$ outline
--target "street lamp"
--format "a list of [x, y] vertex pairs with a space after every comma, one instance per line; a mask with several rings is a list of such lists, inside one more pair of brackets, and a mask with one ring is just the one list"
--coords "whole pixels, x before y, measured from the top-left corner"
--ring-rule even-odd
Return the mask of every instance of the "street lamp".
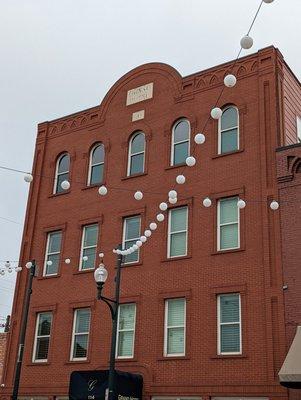
[[[97, 285], [97, 299], [101, 300], [107, 304], [111, 312], [112, 324], [111, 350], [110, 355], [109, 375], [108, 380], [108, 400], [114, 400], [115, 388], [115, 365], [116, 347], [117, 327], [118, 315], [119, 303], [120, 289], [121, 267], [123, 259], [122, 254], [117, 254], [116, 272], [115, 283], [115, 298], [111, 299], [103, 296], [102, 294], [102, 290], [108, 276], [108, 272], [105, 267], [105, 266], [102, 262], [94, 273], [94, 278]], [[118, 247], [120, 250], [121, 246]]]

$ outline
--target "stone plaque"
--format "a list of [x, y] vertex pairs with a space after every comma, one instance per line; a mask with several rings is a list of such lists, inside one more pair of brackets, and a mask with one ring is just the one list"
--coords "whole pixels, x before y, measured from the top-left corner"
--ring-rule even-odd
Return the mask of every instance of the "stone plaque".
[[137, 121], [143, 119], [144, 119], [145, 114], [145, 110], [139, 110], [141, 111], [134, 112], [132, 115], [132, 122]]
[[127, 106], [133, 104], [149, 99], [153, 98], [153, 83], [151, 83], [132, 89], [127, 92], [127, 96], [126, 103]]

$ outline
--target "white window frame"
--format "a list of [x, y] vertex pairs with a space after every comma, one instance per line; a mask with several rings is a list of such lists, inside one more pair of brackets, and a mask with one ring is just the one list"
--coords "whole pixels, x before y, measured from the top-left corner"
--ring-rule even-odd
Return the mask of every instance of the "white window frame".
[[[127, 248], [125, 246], [126, 242], [137, 240], [140, 240], [141, 234], [141, 215], [137, 214], [139, 215], [135, 215], [126, 217], [123, 218], [123, 226], [122, 243], [122, 247], [123, 249]], [[125, 239], [126, 229], [126, 220], [133, 218], [137, 218], [135, 217], [139, 217], [139, 230], [140, 234], [139, 237], [131, 239]], [[138, 257], [137, 261], [124, 262], [125, 265], [131, 264], [138, 263], [140, 259], [140, 248], [137, 249], [139, 250], [135, 251], [138, 253]]]
[[[165, 303], [164, 330], [164, 357], [174, 357], [185, 356], [186, 352], [186, 307], [187, 303], [186, 298], [182, 297], [178, 297], [180, 298], [175, 298], [165, 299]], [[168, 305], [169, 301], [176, 300], [180, 300], [178, 299], [183, 299], [184, 301], [184, 323], [182, 327], [182, 325], [176, 326], [168, 326]], [[184, 328], [184, 352], [182, 353], [177, 353], [169, 354], [167, 353], [168, 347], [168, 329], [171, 328]]]
[[[32, 358], [32, 362], [35, 363], [44, 363], [48, 362], [48, 357], [50, 345], [51, 330], [52, 328], [53, 315], [52, 312], [48, 311], [44, 311], [46, 312], [40, 312], [37, 314], [35, 331], [34, 342]], [[45, 338], [45, 337], [49, 338], [49, 342], [48, 349], [47, 358], [45, 359], [36, 359], [37, 343], [39, 338]], [[42, 314], [49, 314], [51, 315], [51, 319], [50, 334], [48, 335], [38, 335], [38, 333], [40, 318]]]
[[[115, 358], [118, 359], [130, 359], [134, 358], [135, 339], [136, 327], [136, 312], [137, 308], [136, 303], [124, 303], [119, 305], [118, 314], [117, 327], [116, 346], [116, 351]], [[120, 308], [125, 305], [134, 305], [134, 325], [133, 329], [124, 329], [120, 330], [119, 328], [120, 312]], [[120, 332], [133, 332], [133, 339], [131, 356], [120, 356], [118, 355], [119, 335]]]
[[300, 144], [301, 142], [301, 116], [297, 116], [296, 118], [296, 122], [297, 136], [297, 140]]
[[[139, 174], [141, 173], [142, 175], [145, 171], [145, 158], [146, 146], [146, 142], [145, 133], [142, 131], [138, 131], [131, 135], [129, 144], [128, 159], [127, 172], [127, 176], [135, 176], [136, 174], [131, 175], [131, 169], [132, 161], [132, 157], [141, 154], [143, 154], [143, 171], [138, 173]], [[132, 143], [135, 137], [141, 134], [142, 134], [144, 138], [144, 150], [136, 153], [132, 154]]]
[[[92, 167], [100, 165], [104, 165], [105, 161], [105, 158], [103, 162], [100, 162], [93, 164], [92, 159], [93, 161], [93, 154], [97, 147], [102, 146], [104, 150], [104, 159], [105, 157], [105, 149], [103, 144], [102, 143], [98, 143], [94, 145], [90, 151], [89, 164], [88, 176], [88, 180], [87, 185], [89, 186], [91, 185], [92, 171]], [[99, 183], [100, 185], [103, 181], [103, 178], [101, 181], [95, 184], [97, 185]]]
[[[191, 136], [191, 126], [190, 121], [186, 118], [182, 118], [178, 120], [173, 124], [172, 133], [171, 154], [171, 166], [175, 166], [174, 161], [174, 148], [176, 144], [180, 144], [183, 143], [188, 142], [188, 156], [190, 156]], [[175, 129], [178, 124], [183, 121], [187, 122], [189, 127], [189, 135], [188, 139], [180, 141], [175, 143], [174, 139], [175, 133]], [[178, 165], [182, 165], [180, 164], [175, 164]]]
[[[168, 216], [168, 237], [167, 254], [167, 258], [174, 258], [183, 257], [187, 256], [188, 252], [188, 221], [189, 215], [188, 217], [189, 211], [188, 206], [180, 206], [182, 207], [177, 207], [169, 209]], [[178, 233], [182, 233], [185, 232], [186, 234], [186, 245], [185, 254], [181, 255], [172, 256], [170, 255], [171, 245], [171, 236]], [[171, 216], [173, 211], [181, 209], [185, 209], [184, 208], [186, 209], [186, 230], [183, 229], [183, 230], [171, 232]]]
[[[76, 361], [87, 360], [88, 356], [89, 348], [90, 336], [91, 316], [91, 309], [89, 308], [79, 308], [74, 310], [73, 317], [72, 339], [71, 342], [70, 361]], [[76, 323], [77, 318], [77, 314], [79, 310], [89, 310], [90, 312], [89, 329], [87, 332], [75, 333]], [[87, 356], [85, 357], [73, 357], [74, 347], [75, 340], [75, 336], [81, 336], [83, 335], [88, 335], [87, 346]]]
[[[47, 259], [49, 255], [54, 255], [59, 254], [60, 256], [62, 244], [63, 235], [62, 237], [62, 230], [58, 230], [56, 231], [48, 232], [47, 235], [47, 241], [45, 254], [44, 267], [43, 272], [43, 276], [54, 276], [58, 275], [58, 271], [56, 273], [52, 274], [46, 274], [47, 270]], [[55, 252], [49, 253], [49, 246], [50, 238], [51, 234], [59, 233], [60, 232], [61, 234], [60, 250], [59, 252]], [[60, 260], [59, 259], [58, 269], [59, 269]]]
[[[98, 241], [99, 233], [99, 226], [96, 222], [95, 224], [89, 224], [82, 227], [82, 233], [81, 246], [80, 257], [79, 270], [82, 271], [83, 261], [83, 254], [85, 249], [95, 248], [96, 254], [97, 252]], [[98, 231], [97, 236], [97, 240], [96, 245], [84, 247], [84, 243], [86, 228], [93, 226], [97, 226]], [[89, 270], [91, 270], [95, 269], [95, 263], [94, 266], [90, 268], [85, 268], [84, 271]]]
[[[238, 196], [230, 196], [232, 197], [223, 198], [219, 199], [217, 205], [217, 250], [219, 251], [223, 251], [239, 249], [241, 244], [240, 235], [240, 210], [237, 205], [237, 222], [232, 222], [220, 224], [220, 209], [221, 201], [228, 200], [236, 198], [238, 202], [239, 198]], [[227, 248], [223, 249], [221, 248], [220, 237], [221, 226], [231, 225], [235, 224], [239, 225], [238, 226], [238, 246], [236, 247]]]
[[[241, 308], [241, 294], [239, 293], [225, 293], [223, 294], [219, 294], [217, 297], [217, 323], [218, 327], [217, 344], [218, 355], [237, 355], [242, 354], [242, 329]], [[240, 351], [238, 352], [221, 352], [221, 326], [224, 325], [233, 325], [235, 324], [239, 324]], [[226, 296], [229, 295], [238, 295], [239, 301], [239, 322], [226, 322], [222, 323], [221, 320], [221, 313], [220, 300], [222, 296]]]
[[[53, 194], [55, 194], [60, 193], [58, 192], [57, 191], [57, 184], [59, 175], [65, 174], [68, 173], [68, 177], [69, 179], [70, 171], [70, 157], [69, 153], [65, 152], [67, 153], [60, 154], [62, 155], [57, 159], [55, 173], [54, 185], [53, 190]], [[59, 164], [61, 160], [64, 156], [68, 156], [69, 158], [69, 169], [66, 171], [58, 173]], [[63, 193], [63, 192], [59, 192], [61, 193]]]
[[240, 132], [239, 125], [240, 127], [239, 111], [237, 107], [233, 105], [229, 105], [222, 110], [222, 113], [224, 114], [225, 111], [231, 108], [235, 109], [237, 113], [237, 125], [230, 128], [229, 128], [222, 130], [221, 127], [223, 115], [221, 116], [221, 117], [218, 121], [218, 154], [227, 154], [228, 152], [227, 152], [222, 153], [221, 149], [222, 135], [224, 132], [227, 132], [236, 128], [237, 128], [237, 149], [233, 151], [238, 151], [240, 147]]

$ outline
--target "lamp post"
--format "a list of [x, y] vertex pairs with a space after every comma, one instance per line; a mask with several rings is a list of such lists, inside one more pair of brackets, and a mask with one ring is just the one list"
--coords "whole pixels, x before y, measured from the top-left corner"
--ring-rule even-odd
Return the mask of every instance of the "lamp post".
[[[109, 375], [108, 380], [108, 400], [114, 400], [115, 390], [115, 367], [116, 345], [117, 330], [118, 314], [119, 302], [120, 290], [121, 268], [123, 257], [121, 254], [117, 254], [116, 272], [115, 283], [115, 297], [116, 298], [112, 299], [102, 296], [102, 290], [108, 276], [108, 272], [105, 267], [105, 265], [101, 263], [94, 273], [94, 277], [97, 285], [97, 299], [105, 302], [108, 306], [111, 312], [112, 324], [111, 350], [110, 355]], [[121, 249], [121, 246], [117, 247]]]
[[29, 275], [25, 301], [22, 318], [21, 329], [19, 341], [18, 352], [18, 357], [16, 366], [14, 384], [13, 389], [12, 400], [17, 400], [18, 396], [19, 386], [23, 356], [24, 350], [24, 346], [26, 331], [28, 315], [30, 301], [30, 297], [32, 292], [32, 282], [35, 275], [36, 269], [36, 264], [34, 260], [26, 264], [26, 268], [30, 270], [30, 274]]

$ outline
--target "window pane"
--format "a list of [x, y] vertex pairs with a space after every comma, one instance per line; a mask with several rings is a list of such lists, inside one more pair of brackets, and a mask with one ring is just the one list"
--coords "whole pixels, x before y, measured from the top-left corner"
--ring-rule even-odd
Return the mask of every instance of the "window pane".
[[68, 181], [69, 179], [69, 173], [66, 173], [58, 175], [57, 180], [56, 193], [61, 193], [66, 191], [61, 187], [61, 183], [66, 180]]
[[119, 311], [120, 312], [119, 317], [119, 330], [128, 329], [134, 329], [135, 315], [135, 305], [133, 304], [124, 304], [126, 305], [121, 305]]
[[187, 228], [187, 207], [183, 207], [185, 208], [181, 208], [175, 209], [170, 211], [170, 219], [171, 217], [170, 226], [170, 232], [174, 232], [184, 230], [188, 229]]
[[183, 299], [171, 299], [173, 300], [168, 300], [168, 316], [167, 325], [170, 326], [179, 326], [184, 325], [185, 307], [185, 300]]
[[90, 246], [94, 246], [97, 244], [98, 232], [98, 225], [92, 225], [84, 227], [84, 247]]
[[233, 151], [238, 150], [237, 135], [238, 131], [237, 128], [231, 130], [223, 132], [221, 135], [221, 153], [224, 153]]
[[239, 295], [237, 294], [231, 294], [233, 295], [228, 295], [220, 296], [220, 322], [224, 323], [227, 322], [239, 322], [240, 318], [239, 311]]
[[131, 155], [136, 153], [143, 152], [145, 147], [145, 138], [143, 133], [138, 133], [140, 134], [135, 135], [132, 140], [131, 143]]
[[99, 163], [105, 162], [104, 161], [104, 146], [102, 145], [100, 145], [95, 148], [94, 148], [92, 156], [92, 165]]
[[36, 344], [36, 349], [35, 360], [46, 360], [48, 356], [49, 342], [49, 337], [44, 337], [46, 338], [38, 338]]
[[220, 200], [220, 223], [222, 224], [226, 223], [237, 222], [238, 220], [238, 210], [237, 203], [238, 199], [236, 196], [235, 198], [231, 198], [222, 200]]
[[174, 145], [174, 156], [173, 165], [182, 164], [184, 164], [186, 160], [186, 159], [189, 155], [189, 143], [187, 142], [183, 142], [185, 143], [182, 143]]
[[50, 233], [49, 236], [49, 240], [48, 253], [59, 252], [60, 252], [61, 242], [62, 233], [60, 232], [56, 232], [54, 233]]
[[175, 125], [174, 132], [174, 143], [177, 143], [181, 141], [188, 140], [190, 135], [190, 130], [188, 121], [184, 120], [179, 122]]
[[46, 335], [50, 335], [51, 326], [52, 316], [50, 313], [42, 313], [44, 314], [39, 314], [39, 323], [37, 335], [40, 336]]
[[68, 154], [65, 155], [60, 158], [58, 168], [58, 173], [68, 172], [69, 170], [70, 159]]
[[91, 171], [91, 175], [90, 184], [93, 185], [91, 184], [101, 183], [103, 180], [103, 176], [104, 164], [99, 164], [101, 165], [92, 166]]
[[118, 356], [124, 356], [132, 357], [133, 355], [133, 346], [134, 332], [132, 331], [128, 332], [121, 332], [119, 333], [118, 342]]
[[170, 257], [180, 256], [182, 255], [186, 255], [186, 244], [187, 236], [186, 232], [181, 232], [183, 233], [175, 233], [170, 236]]
[[83, 257], [86, 256], [88, 256], [88, 260], [87, 261], [83, 260], [82, 261], [81, 269], [83, 270], [87, 269], [91, 269], [95, 268], [96, 256], [96, 247], [92, 247], [94, 248], [88, 248], [83, 250]]
[[238, 224], [234, 224], [230, 225], [220, 226], [220, 249], [237, 248], [238, 246]]
[[75, 315], [76, 315], [75, 333], [87, 332], [89, 331], [90, 321], [90, 310], [84, 309], [80, 310], [77, 310]]
[[73, 357], [74, 358], [85, 358], [87, 357], [88, 339], [88, 335], [76, 335], [74, 340]]
[[168, 331], [168, 336], [167, 341], [168, 339], [167, 348], [167, 353], [170, 354], [183, 354], [184, 352], [184, 328], [169, 328]]
[[232, 325], [222, 325], [221, 328], [221, 352], [240, 352], [240, 331], [239, 326], [238, 324]]
[[233, 107], [226, 109], [223, 113], [221, 119], [221, 129], [223, 130], [235, 127], [238, 125], [238, 116], [237, 109]]
[[139, 173], [143, 173], [144, 171], [144, 153], [140, 154], [139, 154], [132, 156], [131, 157], [130, 175], [133, 175]]
[[126, 218], [125, 221], [126, 227], [125, 236], [125, 240], [133, 239], [137, 239], [136, 240], [140, 237], [140, 217], [138, 216], [136, 217]]
[[[138, 250], [129, 255], [127, 255], [124, 257], [124, 261], [125, 263], [136, 262], [139, 260], [139, 248]], [[124, 245], [126, 249], [130, 248], [132, 245], [136, 243], [137, 239], [131, 241], [129, 241], [124, 244], [126, 245]]]
[[52, 261], [52, 265], [50, 265], [50, 266], [46, 264], [46, 275], [48, 275], [57, 274], [59, 265], [60, 254], [55, 254], [51, 255], [48, 255], [47, 260], [48, 261]]

